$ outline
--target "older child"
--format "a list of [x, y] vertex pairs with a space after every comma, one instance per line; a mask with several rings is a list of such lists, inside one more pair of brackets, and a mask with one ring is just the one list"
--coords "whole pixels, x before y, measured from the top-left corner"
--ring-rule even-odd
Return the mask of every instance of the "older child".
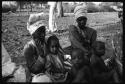
[[93, 73], [93, 81], [96, 83], [107, 83], [113, 81], [118, 82], [117, 75], [116, 71], [113, 69], [112, 70], [108, 69], [108, 68], [105, 64], [103, 59], [101, 58], [105, 53], [105, 43], [100, 41], [95, 41], [95, 43], [93, 45], [93, 54], [91, 58], [91, 65]]
[[68, 65], [70, 69], [70, 63], [69, 65], [64, 63], [65, 59], [64, 60], [64, 55], [62, 51], [59, 43], [59, 39], [54, 35], [53, 35], [49, 37], [47, 41], [47, 44], [48, 54], [46, 58], [46, 62], [47, 60], [46, 65], [46, 74], [48, 74], [52, 81], [53, 82], [65, 82], [66, 78], [67, 78], [67, 74], [68, 68], [64, 67], [67, 65]]

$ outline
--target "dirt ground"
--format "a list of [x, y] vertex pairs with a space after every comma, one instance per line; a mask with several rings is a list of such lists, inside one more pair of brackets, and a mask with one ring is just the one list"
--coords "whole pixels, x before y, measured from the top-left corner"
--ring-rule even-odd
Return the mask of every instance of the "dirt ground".
[[[16, 63], [17, 64], [26, 64], [25, 59], [23, 55], [23, 50], [24, 46], [31, 38], [31, 37], [29, 33], [26, 28], [26, 23], [29, 17], [29, 15], [9, 14], [2, 14], [2, 41], [4, 45], [12, 59], [12, 61]], [[111, 41], [110, 36], [117, 33], [118, 32], [122, 33], [122, 25], [120, 23], [116, 23], [116, 22], [120, 21], [119, 20], [117, 16], [117, 13], [92, 13], [94, 14], [89, 14], [89, 18], [88, 25], [89, 26], [97, 30], [98, 36], [98, 38], [102, 37], [110, 39], [105, 42], [107, 42], [106, 47], [107, 45], [110, 50], [111, 48]], [[60, 40], [61, 45], [64, 47], [69, 46], [70, 44], [68, 37], [68, 25], [72, 24], [76, 24], [75, 23], [73, 15], [67, 15], [67, 16], [60, 18], [59, 18], [56, 20], [58, 29], [59, 31], [56, 33]], [[123, 53], [121, 52], [122, 50], [122, 40], [121, 33], [118, 37], [118, 35], [116, 35], [114, 40], [117, 45], [118, 53]], [[48, 15], [45, 16], [43, 20], [47, 27], [48, 27], [48, 19], [49, 19]], [[110, 56], [110, 52], [106, 53], [106, 56]], [[117, 24], [112, 24], [110, 23], [115, 23]], [[106, 25], [109, 24], [111, 25]], [[107, 50], [108, 52], [108, 49]]]

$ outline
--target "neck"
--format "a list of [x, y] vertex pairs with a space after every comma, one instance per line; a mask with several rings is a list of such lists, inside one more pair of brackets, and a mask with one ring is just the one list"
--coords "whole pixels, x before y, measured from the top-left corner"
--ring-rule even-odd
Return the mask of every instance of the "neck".
[[81, 29], [83, 30], [86, 29], [86, 26], [78, 26], [80, 30]]

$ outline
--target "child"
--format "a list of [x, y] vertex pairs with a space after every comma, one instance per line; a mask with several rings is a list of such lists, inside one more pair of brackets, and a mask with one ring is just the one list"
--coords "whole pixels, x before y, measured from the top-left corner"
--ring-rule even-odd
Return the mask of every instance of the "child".
[[100, 41], [95, 41], [95, 43], [93, 45], [93, 54], [91, 58], [91, 65], [93, 73], [93, 81], [96, 83], [108, 83], [109, 81], [113, 81], [118, 82], [117, 77], [116, 71], [113, 69], [114, 70], [109, 70], [105, 64], [102, 58], [101, 58], [105, 53], [105, 43]]
[[84, 52], [80, 49], [74, 49], [72, 52], [71, 57], [72, 55], [72, 65], [73, 63], [70, 74], [69, 75], [69, 80], [67, 81], [71, 82], [75, 82], [90, 83], [91, 81], [91, 72], [89, 66], [89, 61], [88, 61], [86, 56], [85, 58]]
[[59, 43], [59, 39], [54, 35], [53, 35], [49, 37], [47, 41], [47, 44], [48, 54], [46, 58], [46, 74], [48, 74], [52, 81], [55, 82], [65, 82], [67, 75], [67, 70], [65, 66], [67, 64], [64, 63], [65, 59], [64, 61], [64, 56], [60, 49], [61, 48]]

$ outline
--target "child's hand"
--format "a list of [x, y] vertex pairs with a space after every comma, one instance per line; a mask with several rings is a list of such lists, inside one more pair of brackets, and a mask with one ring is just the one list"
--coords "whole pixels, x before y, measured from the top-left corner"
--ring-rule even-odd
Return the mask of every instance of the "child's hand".
[[72, 64], [70, 62], [66, 61], [64, 61], [64, 66], [66, 70], [70, 70], [72, 66]]
[[107, 60], [104, 60], [105, 65], [108, 66], [109, 66], [109, 62], [112, 60], [109, 59], [105, 59]]
[[64, 55], [64, 58], [67, 60], [71, 60], [71, 55]]

